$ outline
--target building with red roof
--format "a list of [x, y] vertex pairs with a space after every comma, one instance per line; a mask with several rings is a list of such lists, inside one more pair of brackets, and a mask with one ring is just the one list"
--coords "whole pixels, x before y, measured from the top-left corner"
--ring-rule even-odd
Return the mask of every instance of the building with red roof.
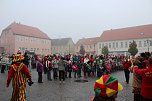
[[94, 54], [98, 53], [97, 50], [97, 44], [100, 39], [100, 37], [94, 37], [92, 38], [83, 38], [79, 40], [78, 41], [75, 46], [75, 52], [79, 54], [81, 44], [82, 45], [83, 45], [84, 48], [86, 53], [89, 54]]
[[102, 50], [102, 49], [104, 46], [108, 46], [109, 51], [112, 53], [127, 53], [129, 46], [130, 43], [134, 40], [136, 42], [138, 50], [138, 53], [145, 52], [147, 51], [152, 52], [152, 24], [148, 24], [150, 25], [146, 25], [131, 27], [117, 29], [113, 29], [105, 31], [104, 31], [100, 37], [100, 41], [98, 43], [98, 54], [101, 54]]
[[43, 32], [37, 28], [35, 27], [25, 25], [18, 23], [14, 22], [11, 24], [6, 28], [2, 31], [0, 38], [0, 47], [3, 48], [6, 54], [13, 54], [18, 53], [16, 52], [20, 49], [23, 53], [24, 52], [28, 50], [29, 51], [33, 51], [37, 54], [41, 54], [42, 55], [51, 54], [51, 41], [49, 37]]

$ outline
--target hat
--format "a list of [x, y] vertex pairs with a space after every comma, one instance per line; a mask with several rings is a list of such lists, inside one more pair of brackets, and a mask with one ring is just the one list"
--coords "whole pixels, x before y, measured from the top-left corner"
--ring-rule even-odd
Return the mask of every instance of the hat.
[[110, 97], [114, 95], [119, 91], [123, 89], [123, 87], [119, 82], [118, 84], [118, 79], [114, 77], [109, 74], [108, 75], [104, 75], [101, 77], [99, 78], [101, 79], [96, 80], [95, 84], [94, 85], [94, 89], [96, 97], [97, 96], [106, 97]]
[[18, 62], [24, 59], [24, 57], [20, 54], [15, 54], [13, 57], [13, 62]]
[[21, 50], [19, 49], [17, 52], [17, 54], [21, 54]]

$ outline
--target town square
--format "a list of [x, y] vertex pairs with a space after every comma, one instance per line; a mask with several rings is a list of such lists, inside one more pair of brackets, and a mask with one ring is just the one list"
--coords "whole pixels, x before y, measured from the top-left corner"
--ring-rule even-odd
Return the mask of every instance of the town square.
[[0, 0], [0, 14], [1, 12], [0, 21], [0, 101], [152, 101], [152, 24], [152, 0]]

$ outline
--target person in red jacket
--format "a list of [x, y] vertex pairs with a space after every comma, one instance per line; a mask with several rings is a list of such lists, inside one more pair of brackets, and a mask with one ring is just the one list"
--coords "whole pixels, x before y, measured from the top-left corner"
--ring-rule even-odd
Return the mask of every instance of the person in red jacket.
[[14, 64], [13, 65], [12, 64], [8, 75], [7, 82], [7, 86], [8, 88], [11, 81], [12, 79], [12, 83], [13, 91], [11, 101], [26, 101], [26, 80], [27, 82], [26, 78], [28, 78], [29, 82], [27, 83], [31, 86], [33, 83], [31, 79], [31, 75], [26, 65], [21, 62], [24, 58], [21, 54], [17, 54], [15, 55], [13, 60]]
[[123, 62], [124, 74], [125, 72], [125, 77], [127, 84], [129, 83], [130, 73], [129, 68], [131, 67], [131, 63], [128, 59], [127, 57]]
[[135, 72], [139, 74], [142, 78], [141, 91], [141, 101], [152, 101], [152, 55], [148, 60], [148, 67], [145, 69], [138, 69], [138, 67], [136, 67], [134, 68]]

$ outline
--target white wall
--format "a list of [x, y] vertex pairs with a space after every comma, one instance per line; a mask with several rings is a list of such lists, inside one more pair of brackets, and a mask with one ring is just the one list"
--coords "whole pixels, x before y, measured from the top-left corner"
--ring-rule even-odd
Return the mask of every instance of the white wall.
[[[152, 38], [144, 38], [142, 39], [134, 39], [124, 40], [112, 41], [108, 41], [102, 42], [102, 41], [97, 43], [97, 47], [98, 45], [97, 49], [97, 53], [98, 55], [101, 54], [102, 48], [103, 47], [102, 44], [104, 44], [104, 46], [107, 45], [109, 50], [109, 52], [115, 52], [128, 51], [129, 46], [130, 42], [133, 42], [133, 40], [136, 42], [138, 50], [138, 53], [145, 52], [147, 52], [148, 51], [148, 47], [149, 48], [149, 52], [152, 52]], [[118, 47], [116, 47], [116, 43], [118, 43]], [[147, 41], [148, 39], [149, 44], [148, 46]], [[123, 44], [123, 47], [120, 45]], [[126, 48], [126, 44], [127, 42], [127, 46]], [[100, 45], [101, 43], [101, 47], [100, 49]], [[109, 44], [111, 44], [111, 48], [110, 45]], [[151, 40], [151, 45], [150, 43]], [[114, 47], [113, 45], [114, 42]], [[140, 45], [138, 44], [141, 43]]]

